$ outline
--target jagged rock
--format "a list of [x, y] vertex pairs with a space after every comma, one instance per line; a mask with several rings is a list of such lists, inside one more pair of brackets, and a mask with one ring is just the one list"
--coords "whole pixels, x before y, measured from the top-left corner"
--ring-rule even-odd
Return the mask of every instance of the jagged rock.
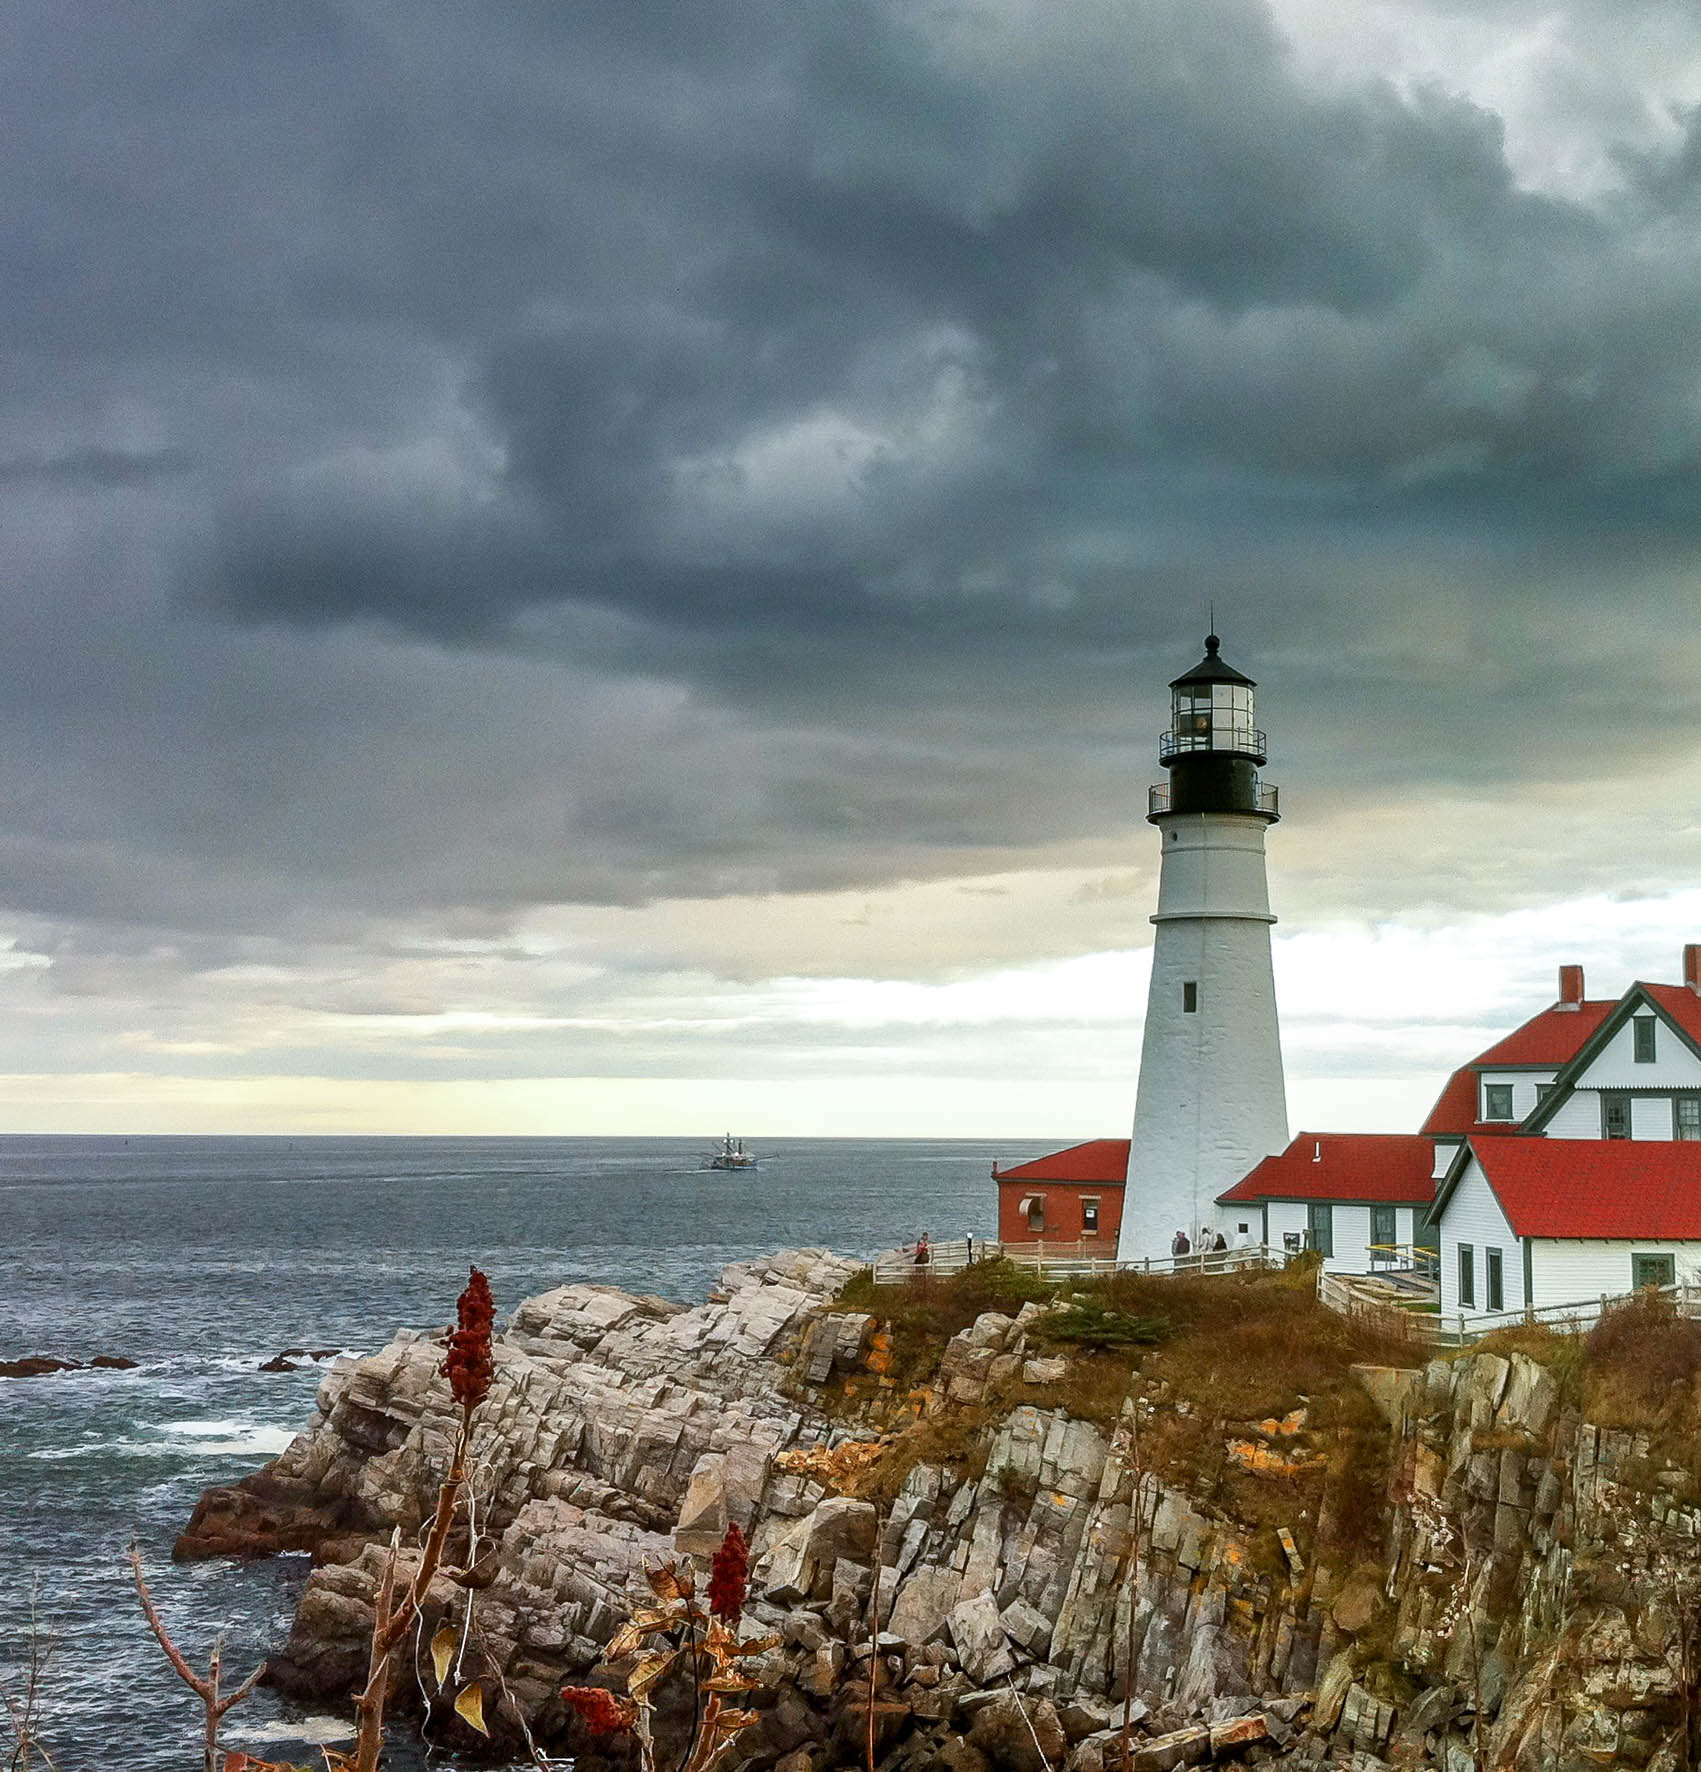
[[1353, 1683], [1353, 1671], [1350, 1653], [1342, 1650], [1330, 1663], [1319, 1686], [1313, 1710], [1313, 1720], [1316, 1727], [1325, 1733], [1333, 1731], [1339, 1720], [1348, 1691]]
[[1211, 1758], [1218, 1759], [1236, 1754], [1257, 1743], [1269, 1738], [1268, 1720], [1261, 1714], [1250, 1714], [1211, 1725], [1209, 1730]]
[[1455, 1697], [1450, 1686], [1440, 1685], [1424, 1690], [1402, 1711], [1397, 1732], [1399, 1739], [1416, 1744], [1421, 1743], [1428, 1733], [1445, 1728], [1455, 1710]]
[[1044, 1772], [1065, 1754], [1068, 1741], [1053, 1705], [1046, 1698], [1025, 1698], [1015, 1692], [994, 1693], [990, 1702], [976, 1709], [970, 1727], [970, 1739], [993, 1763], [1009, 1772]]
[[[1078, 1742], [1090, 1735], [1104, 1731], [1120, 1720], [1120, 1707], [1113, 1708], [1108, 1702], [1078, 1695], [1057, 1707], [1059, 1720], [1070, 1742]], [[1139, 1722], [1146, 1713], [1145, 1704], [1138, 1704], [1130, 1721]]]
[[962, 1669], [977, 1685], [985, 1685], [1010, 1673], [1015, 1665], [1001, 1622], [996, 1602], [990, 1594], [980, 1593], [960, 1602], [949, 1615], [949, 1627]]
[[1337, 1628], [1351, 1635], [1362, 1631], [1381, 1606], [1383, 1599], [1383, 1571], [1373, 1566], [1366, 1565], [1355, 1569], [1336, 1594], [1330, 1609], [1330, 1615]]
[[944, 1629], [948, 1618], [958, 1599], [961, 1578], [950, 1568], [922, 1568], [910, 1575], [900, 1587], [888, 1621], [888, 1630], [901, 1641], [919, 1646], [931, 1643]]
[[1040, 1656], [1044, 1654], [1052, 1634], [1052, 1621], [1044, 1613], [1024, 1599], [1017, 1598], [999, 1612], [999, 1621], [1007, 1637], [1019, 1645], [1031, 1656]]
[[[1226, 1497], [1136, 1468], [1126, 1438], [1029, 1404], [991, 1427], [982, 1476], [923, 1462], [909, 1470], [877, 1542], [873, 1506], [834, 1494], [884, 1453], [867, 1421], [823, 1413], [810, 1386], [851, 1371], [877, 1400], [890, 1337], [833, 1300], [856, 1264], [806, 1250], [730, 1267], [712, 1300], [692, 1310], [595, 1286], [566, 1286], [522, 1305], [496, 1347], [496, 1382], [477, 1419], [481, 1529], [492, 1537], [477, 1571], [478, 1626], [510, 1692], [545, 1737], [560, 1727], [558, 1685], [584, 1677], [621, 1621], [650, 1598], [644, 1572], [673, 1555], [704, 1559], [736, 1518], [751, 1537], [754, 1596], [746, 1626], [784, 1639], [752, 1661], [763, 1720], [749, 1742], [753, 1767], [860, 1765], [872, 1595], [878, 1594], [882, 1772], [949, 1764], [986, 1772], [989, 1705], [1051, 1715], [1072, 1772], [1119, 1772], [1120, 1696], [1162, 1706], [1135, 1765], [1194, 1764], [1209, 1755], [1374, 1767], [1427, 1751], [1463, 1767], [1449, 1679], [1462, 1680], [1469, 1633], [1459, 1625], [1458, 1544], [1469, 1545], [1476, 1574], [1468, 1606], [1483, 1654], [1483, 1704], [1506, 1739], [1543, 1719], [1555, 1679], [1540, 1646], [1568, 1631], [1561, 1756], [1551, 1769], [1520, 1757], [1516, 1772], [1583, 1772], [1603, 1754], [1657, 1766], [1671, 1714], [1672, 1609], [1644, 1603], [1629, 1623], [1608, 1590], [1615, 1533], [1634, 1525], [1636, 1556], [1693, 1560], [1701, 1518], [1672, 1484], [1635, 1501], [1652, 1459], [1647, 1435], [1587, 1428], [1531, 1361], [1480, 1354], [1433, 1365], [1411, 1383], [1399, 1480], [1441, 1523], [1401, 1503], [1388, 1521], [1389, 1568], [1340, 1568], [1298, 1497], [1273, 1561]], [[202, 1497], [184, 1554], [311, 1549], [318, 1561], [274, 1677], [302, 1697], [337, 1700], [363, 1677], [372, 1598], [390, 1529], [418, 1541], [456, 1425], [436, 1339], [406, 1331], [369, 1360], [338, 1359], [320, 1382], [317, 1423], [256, 1479]], [[1013, 1320], [990, 1312], [955, 1340], [924, 1431], [960, 1396], [1022, 1369], [1034, 1306]], [[1387, 1656], [1382, 1581], [1399, 1596], [1392, 1655], [1418, 1686], [1401, 1717], [1353, 1674], [1356, 1635], [1369, 1631]], [[1242, 1430], [1286, 1447], [1304, 1427], [1295, 1412]], [[440, 1576], [429, 1605], [458, 1619], [465, 1590]], [[1129, 1418], [1183, 1403], [1152, 1384]], [[583, 1772], [608, 1771], [572, 1737]], [[689, 1727], [663, 1705], [660, 1728]]]
[[1173, 1768], [1196, 1765], [1209, 1759], [1211, 1751], [1211, 1732], [1208, 1727], [1195, 1726], [1169, 1732], [1142, 1743], [1134, 1749], [1131, 1761], [1131, 1772], [1173, 1772]]
[[841, 1560], [864, 1564], [873, 1554], [878, 1520], [872, 1503], [833, 1496], [819, 1503], [808, 1515], [790, 1525], [771, 1549], [765, 1565], [759, 1565], [754, 1575], [776, 1602], [786, 1605], [812, 1596], [822, 1599], [831, 1598], [836, 1567]]
[[1036, 1385], [1048, 1385], [1062, 1382], [1068, 1375], [1069, 1362], [1064, 1356], [1031, 1358], [1021, 1364], [1022, 1383]]
[[991, 1763], [983, 1752], [966, 1737], [953, 1737], [937, 1750], [933, 1762], [947, 1772], [990, 1772]]
[[1511, 1355], [1507, 1385], [1497, 1411], [1499, 1426], [1524, 1433], [1537, 1440], [1543, 1437], [1557, 1410], [1559, 1399], [1559, 1388], [1553, 1377], [1545, 1368], [1521, 1353]]

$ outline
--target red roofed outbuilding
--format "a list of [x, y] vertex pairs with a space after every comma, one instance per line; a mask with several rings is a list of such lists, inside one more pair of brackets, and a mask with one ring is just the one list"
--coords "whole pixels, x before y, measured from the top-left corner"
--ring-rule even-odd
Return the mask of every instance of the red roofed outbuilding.
[[1011, 1244], [1099, 1242], [1108, 1257], [1115, 1254], [1122, 1215], [1130, 1139], [1097, 1139], [1003, 1169], [995, 1165], [992, 1173], [998, 1189], [998, 1241]]
[[1420, 1134], [1299, 1133], [1280, 1155], [1267, 1157], [1217, 1199], [1236, 1226], [1248, 1209], [1258, 1214], [1247, 1240], [1291, 1253], [1308, 1248], [1320, 1251], [1329, 1270], [1361, 1273], [1408, 1260], [1434, 1196], [1433, 1141]]

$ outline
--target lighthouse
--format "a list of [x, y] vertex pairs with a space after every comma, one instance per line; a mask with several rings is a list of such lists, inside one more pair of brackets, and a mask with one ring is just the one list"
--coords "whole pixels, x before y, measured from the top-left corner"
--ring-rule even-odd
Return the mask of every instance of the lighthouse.
[[1288, 1142], [1285, 1090], [1272, 968], [1265, 832], [1278, 819], [1277, 790], [1259, 780], [1268, 750], [1255, 716], [1254, 682], [1221, 658], [1219, 637], [1210, 634], [1201, 663], [1172, 682], [1172, 719], [1158, 750], [1169, 780], [1150, 789], [1148, 819], [1160, 833], [1161, 859], [1153, 957], [1118, 1251], [1121, 1260], [1168, 1257], [1176, 1230], [1184, 1229], [1196, 1248], [1202, 1226], [1222, 1227], [1215, 1199], [1265, 1156], [1283, 1150]]

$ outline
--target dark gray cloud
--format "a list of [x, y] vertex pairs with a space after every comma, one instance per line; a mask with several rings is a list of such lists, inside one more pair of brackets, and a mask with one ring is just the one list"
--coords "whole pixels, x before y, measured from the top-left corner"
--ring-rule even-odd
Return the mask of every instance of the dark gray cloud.
[[[981, 870], [1135, 833], [1166, 677], [1194, 651], [1206, 600], [1261, 678], [1286, 778], [1321, 811], [1376, 802], [1391, 786], [1530, 784], [1694, 751], [1694, 661], [1661, 641], [1693, 625], [1689, 555], [1701, 529], [1700, 121], [1664, 150], [1626, 146], [1607, 198], [1533, 193], [1511, 175], [1499, 117], [1442, 87], [1308, 82], [1257, 0], [1092, 0], [1078, 7], [734, 4], [319, 4], [23, 9], [0, 88], [15, 126], [0, 305], [0, 487], [15, 510], [0, 677], [0, 898], [19, 914], [142, 932], [328, 929], [338, 917], [855, 886]], [[1623, 718], [1629, 684], [1661, 708], [1653, 746]]]

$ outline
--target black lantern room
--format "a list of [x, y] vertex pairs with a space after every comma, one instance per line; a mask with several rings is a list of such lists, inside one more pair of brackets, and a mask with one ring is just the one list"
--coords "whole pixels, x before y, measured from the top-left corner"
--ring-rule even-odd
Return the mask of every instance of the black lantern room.
[[1267, 761], [1266, 737], [1255, 722], [1254, 681], [1221, 659], [1219, 636], [1207, 635], [1205, 656], [1195, 668], [1171, 681], [1172, 721], [1160, 740], [1160, 760], [1169, 772], [1169, 781], [1150, 789], [1150, 818], [1172, 813], [1217, 812], [1253, 814], [1273, 823], [1278, 817], [1276, 789], [1262, 786], [1257, 769]]

